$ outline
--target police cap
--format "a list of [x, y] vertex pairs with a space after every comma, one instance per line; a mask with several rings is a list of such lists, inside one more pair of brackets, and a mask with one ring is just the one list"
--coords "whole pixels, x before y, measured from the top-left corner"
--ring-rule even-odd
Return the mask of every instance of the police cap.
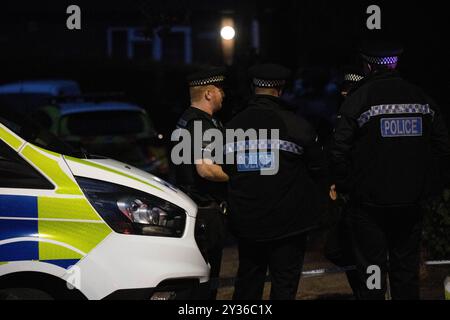
[[343, 68], [344, 82], [348, 82], [355, 83], [360, 81], [364, 78], [362, 70], [359, 68], [355, 66], [348, 66]]
[[379, 40], [375, 41], [367, 41], [363, 43], [361, 47], [360, 52], [364, 60], [371, 64], [382, 65], [386, 65], [397, 64], [399, 56], [403, 53], [403, 49], [401, 45], [397, 43], [390, 41], [386, 41]]
[[249, 74], [253, 80], [253, 84], [257, 87], [268, 88], [281, 87], [285, 85], [287, 79], [289, 79], [291, 72], [290, 70], [280, 65], [274, 64], [264, 64], [260, 65], [256, 65], [249, 69]]
[[225, 81], [225, 77], [226, 69], [223, 67], [213, 67], [215, 68], [210, 68], [202, 70], [192, 74], [187, 77], [188, 83], [190, 87], [212, 85], [221, 83]]

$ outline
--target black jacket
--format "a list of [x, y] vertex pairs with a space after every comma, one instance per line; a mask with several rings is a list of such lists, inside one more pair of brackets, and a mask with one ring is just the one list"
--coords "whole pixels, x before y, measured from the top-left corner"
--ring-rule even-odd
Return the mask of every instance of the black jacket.
[[[250, 101], [248, 107], [240, 113], [227, 125], [227, 129], [241, 129], [245, 131], [249, 129], [279, 129], [279, 140], [286, 141], [288, 146], [293, 143], [304, 149], [302, 154], [286, 151], [281, 149], [279, 153], [279, 169], [276, 175], [261, 175], [260, 169], [250, 170], [238, 166], [236, 159], [238, 153], [234, 152], [235, 165], [226, 164], [223, 169], [230, 177], [228, 190], [231, 228], [239, 238], [261, 241], [278, 239], [301, 233], [314, 227], [319, 219], [316, 189], [307, 169], [317, 170], [321, 160], [321, 151], [317, 144], [317, 135], [314, 129], [303, 119], [296, 116], [279, 98], [262, 95], [258, 95]], [[247, 150], [245, 154], [249, 156], [253, 153], [259, 155], [258, 150]]]
[[[206, 130], [213, 129], [217, 129], [224, 132], [224, 128], [220, 121], [211, 116], [207, 113], [197, 108], [190, 107], [181, 116], [177, 124], [177, 129], [185, 129], [190, 132], [191, 140], [189, 141], [191, 148], [191, 155], [189, 164], [181, 164], [175, 166], [176, 180], [177, 185], [184, 191], [193, 198], [193, 199], [198, 205], [202, 205], [212, 201], [221, 202], [226, 199], [226, 183], [214, 182], [209, 181], [199, 176], [195, 167], [194, 150], [196, 143], [199, 143], [202, 151], [213, 141], [207, 141], [203, 140], [203, 135]], [[200, 141], [194, 142], [195, 136], [194, 130], [196, 121], [200, 122], [202, 130], [201, 134]]]
[[386, 71], [372, 74], [361, 82], [357, 89], [350, 94], [341, 107], [337, 122], [331, 154], [332, 169], [338, 192], [350, 193], [353, 200], [367, 204], [383, 206], [399, 206], [417, 203], [442, 187], [441, 181], [448, 184], [449, 179], [450, 150], [449, 137], [438, 106], [419, 88], [403, 80], [397, 72]]

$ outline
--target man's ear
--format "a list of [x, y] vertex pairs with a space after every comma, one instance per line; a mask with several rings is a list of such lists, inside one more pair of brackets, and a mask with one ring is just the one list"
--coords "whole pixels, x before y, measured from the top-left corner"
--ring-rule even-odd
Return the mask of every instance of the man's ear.
[[278, 96], [281, 97], [283, 93], [283, 88], [279, 88], [278, 91]]
[[212, 97], [211, 91], [209, 88], [205, 90], [204, 95], [205, 99], [208, 101], [210, 101]]

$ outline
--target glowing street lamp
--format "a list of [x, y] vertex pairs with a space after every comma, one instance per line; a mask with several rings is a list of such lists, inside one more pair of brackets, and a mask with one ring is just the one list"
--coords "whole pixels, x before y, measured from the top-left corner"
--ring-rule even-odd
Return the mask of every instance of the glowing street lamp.
[[224, 40], [230, 40], [234, 39], [236, 32], [235, 34], [235, 29], [231, 26], [224, 26], [221, 30], [220, 32], [221, 36]]
[[222, 49], [224, 61], [226, 65], [230, 65], [233, 63], [233, 59], [235, 46], [235, 40], [236, 32], [234, 26], [234, 20], [230, 17], [224, 17], [222, 18], [220, 34], [222, 39]]

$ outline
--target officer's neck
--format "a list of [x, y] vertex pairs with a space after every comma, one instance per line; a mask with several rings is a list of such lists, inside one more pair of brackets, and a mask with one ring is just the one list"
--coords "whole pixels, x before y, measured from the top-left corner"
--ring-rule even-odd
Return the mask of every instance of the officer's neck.
[[197, 102], [191, 102], [191, 107], [198, 109], [210, 115], [211, 116], [213, 116], [214, 112], [212, 106], [207, 103], [205, 103], [201, 101]]
[[281, 90], [274, 88], [255, 88], [255, 95], [262, 95], [271, 96], [279, 98], [281, 94]]

